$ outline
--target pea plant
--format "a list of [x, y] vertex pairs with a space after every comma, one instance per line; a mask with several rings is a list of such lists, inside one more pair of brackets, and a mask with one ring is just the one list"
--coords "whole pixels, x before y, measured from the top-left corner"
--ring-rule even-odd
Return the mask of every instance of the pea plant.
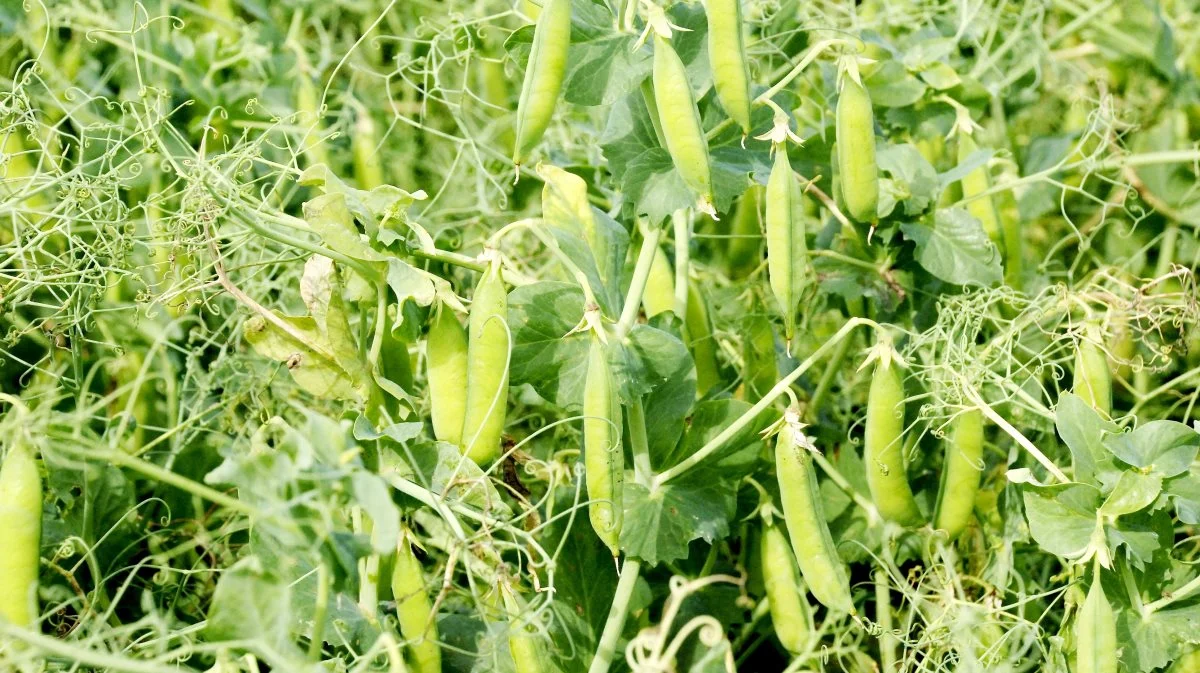
[[1200, 8], [1185, 0], [855, 0], [359, 0], [348, 2], [230, 0], [0, 2], [0, 670], [155, 673], [364, 672], [1101, 672], [1200, 671], [1200, 292]]

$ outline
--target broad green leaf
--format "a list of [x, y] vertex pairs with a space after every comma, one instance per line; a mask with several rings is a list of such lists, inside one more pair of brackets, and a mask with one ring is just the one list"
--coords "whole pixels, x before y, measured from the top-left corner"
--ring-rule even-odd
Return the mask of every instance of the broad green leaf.
[[958, 73], [949, 64], [943, 63], [935, 63], [919, 70], [918, 75], [920, 79], [934, 89], [939, 90], [947, 90], [959, 85], [962, 80]]
[[729, 521], [733, 514], [735, 501], [734, 491], [720, 473], [702, 469], [696, 469], [652, 492], [632, 479], [626, 479], [624, 491], [625, 523], [621, 533], [620, 547], [627, 553], [646, 561], [650, 566], [687, 557], [689, 543], [697, 538], [712, 542], [729, 534]]
[[1067, 559], [1079, 560], [1089, 558], [1094, 536], [1098, 530], [1104, 535], [1096, 515], [1101, 503], [1099, 490], [1083, 483], [1041, 488], [1025, 487], [1023, 497], [1026, 515], [1032, 537], [1045, 551]]
[[1111, 517], [1118, 517], [1138, 511], [1148, 506], [1155, 501], [1161, 491], [1163, 478], [1156, 474], [1144, 474], [1133, 471], [1124, 471], [1121, 475], [1115, 486], [1100, 509], [1101, 514]]
[[1167, 665], [1200, 641], [1200, 605], [1192, 604], [1160, 610], [1147, 615], [1128, 609], [1120, 610], [1118, 614], [1118, 639], [1123, 644], [1121, 658], [1126, 670], [1144, 673]]
[[586, 338], [563, 338], [582, 320], [585, 300], [582, 290], [576, 284], [551, 281], [543, 281], [515, 288], [509, 295], [509, 325], [513, 338], [510, 372], [511, 385], [529, 384], [545, 399], [563, 408], [568, 408], [578, 404], [582, 397], [588, 342]]
[[899, 62], [888, 60], [881, 63], [864, 81], [873, 105], [884, 108], [909, 106], [920, 100], [928, 89], [926, 85], [906, 70]]
[[1094, 408], [1073, 393], [1065, 392], [1060, 395], [1055, 410], [1055, 421], [1057, 432], [1072, 453], [1075, 480], [1090, 483], [1098, 479], [1102, 484], [1111, 485], [1117, 477], [1118, 469], [1114, 467], [1111, 453], [1104, 448], [1103, 441], [1107, 434], [1120, 431], [1116, 424], [1101, 417]]
[[1193, 464], [1186, 473], [1169, 479], [1164, 484], [1164, 491], [1173, 503], [1179, 520], [1185, 524], [1194, 525], [1200, 522], [1200, 465]]
[[231, 568], [220, 574], [208, 614], [205, 630], [206, 639], [217, 642], [223, 641], [256, 642], [287, 660], [292, 659], [296, 665], [303, 666], [301, 654], [291, 638], [290, 590], [287, 584], [265, 569], [257, 557], [248, 557], [238, 562]]
[[356, 228], [353, 215], [349, 207], [344, 193], [336, 192], [320, 195], [303, 204], [304, 220], [322, 239], [329, 248], [354, 259], [370, 262], [379, 262], [384, 260], [385, 256], [371, 248], [366, 239]]
[[325, 339], [313, 318], [283, 316], [276, 314], [277, 318], [290, 326], [295, 335], [283, 331], [273, 323], [260, 316], [255, 316], [246, 322], [243, 328], [244, 336], [257, 353], [271, 359], [285, 364], [297, 385], [314, 396], [331, 399], [360, 400], [365, 397], [347, 372], [338, 364], [337, 360], [323, 354], [332, 352], [332, 346]]
[[[688, 349], [675, 335], [652, 326], [638, 325], [631, 332], [626, 365], [631, 373], [624, 379], [631, 386], [627, 391], [628, 398], [643, 396], [648, 442], [651, 456], [662, 456], [673, 450], [684, 430], [685, 419], [696, 398], [696, 380], [695, 367]], [[655, 324], [673, 314], [666, 312], [656, 319]]]
[[943, 281], [957, 285], [977, 285], [990, 286], [1003, 279], [999, 252], [989, 238], [978, 220], [960, 207], [936, 210], [932, 226], [914, 222], [902, 224], [901, 229], [907, 238], [915, 242], [917, 247], [915, 255], [921, 266]]
[[376, 553], [386, 555], [394, 552], [397, 547], [400, 529], [399, 512], [392, 500], [390, 491], [386, 482], [378, 476], [365, 471], [356, 471], [352, 476], [351, 482], [355, 499], [369, 517], [371, 524], [370, 537], [372, 548]]
[[[937, 197], [939, 188], [936, 171], [914, 146], [906, 144], [877, 143], [877, 161], [880, 170], [891, 176], [893, 185], [892, 193], [895, 199], [904, 204], [904, 212], [909, 215], [916, 215], [926, 210]], [[885, 213], [881, 205], [881, 216]]]
[[1112, 435], [1105, 438], [1103, 444], [1116, 457], [1129, 464], [1165, 477], [1171, 477], [1187, 471], [1200, 450], [1200, 433], [1185, 424], [1168, 420], [1157, 420], [1142, 425], [1130, 432]]
[[[696, 452], [751, 408], [750, 404], [740, 400], [720, 399], [700, 402], [693, 409], [684, 438], [673, 450], [663, 455], [651, 455], [655, 470], [667, 469]], [[706, 464], [716, 468], [730, 478], [742, 476], [752, 469], [763, 444], [760, 432], [775, 419], [771, 412], [764, 412], [710, 456]]]

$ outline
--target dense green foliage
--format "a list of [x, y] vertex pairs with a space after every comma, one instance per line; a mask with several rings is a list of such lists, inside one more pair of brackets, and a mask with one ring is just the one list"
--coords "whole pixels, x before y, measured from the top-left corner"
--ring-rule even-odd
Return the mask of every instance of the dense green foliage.
[[1200, 7], [1192, 0], [705, 0], [416, 0], [68, 0], [0, 2], [0, 671], [259, 672], [948, 671], [1191, 671], [1200, 655], [1200, 294]]

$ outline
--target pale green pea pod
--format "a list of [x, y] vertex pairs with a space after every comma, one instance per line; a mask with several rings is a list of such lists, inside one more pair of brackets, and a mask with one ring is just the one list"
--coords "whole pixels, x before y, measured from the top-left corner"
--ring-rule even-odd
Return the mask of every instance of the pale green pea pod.
[[541, 139], [553, 117], [556, 106], [562, 92], [569, 51], [571, 32], [571, 0], [547, 0], [537, 18], [532, 47], [529, 57], [517, 110], [516, 139], [513, 158], [514, 164], [521, 165]]
[[498, 260], [491, 262], [477, 284], [470, 311], [468, 336], [466, 405], [462, 438], [465, 454], [482, 467], [498, 458], [507, 409], [509, 338], [507, 326], [507, 297]]
[[[964, 205], [970, 214], [980, 221], [989, 238], [999, 246], [1003, 246], [1003, 235], [999, 215], [992, 198], [988, 196], [967, 201]], [[976, 168], [960, 180], [963, 200], [969, 199], [990, 189], [991, 185], [990, 175], [986, 164]], [[965, 133], [958, 133], [957, 161], [961, 164], [977, 151], [978, 147], [973, 138]]]
[[674, 273], [665, 252], [660, 248], [656, 249], [642, 298], [642, 306], [648, 319], [660, 313], [674, 310], [675, 295], [674, 288]]
[[936, 510], [935, 528], [946, 531], [951, 539], [957, 538], [966, 527], [973, 515], [976, 496], [979, 487], [982, 471], [983, 427], [982, 412], [976, 408], [960, 414], [952, 423], [950, 436], [946, 444], [945, 462], [943, 466], [942, 479]]
[[432, 424], [435, 436], [438, 440], [462, 446], [467, 403], [463, 384], [468, 381], [468, 341], [466, 331], [451, 309], [443, 305], [438, 308], [429, 331], [427, 342], [427, 377], [430, 399]]
[[684, 65], [668, 40], [656, 34], [653, 67], [654, 91], [667, 150], [677, 171], [685, 183], [700, 199], [698, 207], [705, 212], [713, 213], [713, 204], [710, 156], [700, 117]]
[[917, 526], [924, 520], [908, 482], [903, 452], [904, 409], [905, 395], [902, 377], [896, 364], [885, 357], [876, 366], [872, 379], [868, 397], [864, 445], [864, 460], [869, 491], [881, 515], [886, 519], [908, 526]]
[[744, 41], [741, 0], [708, 0], [707, 7], [708, 33], [708, 49], [714, 85], [718, 98], [729, 116], [742, 128], [744, 134], [750, 134], [751, 112], [749, 72]]
[[1111, 397], [1112, 393], [1111, 371], [1105, 351], [1100, 347], [1101, 331], [1094, 325], [1088, 325], [1085, 330], [1085, 334], [1078, 342], [1074, 366], [1074, 375], [1073, 392], [1095, 409], [1107, 417], [1111, 417], [1112, 409]]
[[783, 318], [785, 340], [790, 344], [794, 337], [797, 310], [801, 295], [810, 275], [805, 234], [805, 216], [802, 203], [802, 192], [794, 175], [784, 144], [776, 147], [776, 156], [766, 189], [766, 232], [769, 281]]
[[621, 420], [620, 407], [605, 346], [598, 337], [593, 337], [589, 352], [583, 402], [584, 454], [586, 483], [589, 502], [589, 516], [593, 529], [615, 557], [619, 555], [619, 541], [623, 518], [623, 501], [624, 455], [621, 446]]
[[516, 673], [542, 673], [547, 669], [543, 660], [543, 651], [539, 644], [539, 637], [529, 626], [519, 623], [526, 610], [508, 583], [502, 580], [500, 584], [503, 605], [510, 622], [508, 637], [508, 644]]
[[878, 170], [876, 158], [873, 111], [868, 93], [862, 85], [849, 76], [842, 77], [840, 94], [836, 111], [836, 131], [838, 175], [841, 194], [849, 216], [860, 222], [870, 222], [876, 219], [878, 196]]
[[775, 634], [785, 649], [795, 655], [803, 651], [811, 634], [809, 623], [810, 616], [805, 604], [803, 590], [798, 581], [796, 570], [796, 561], [789, 543], [777, 525], [767, 525], [762, 536], [761, 549], [761, 571]]
[[1100, 578], [1100, 573], [1097, 565], [1092, 584], [1076, 618], [1075, 628], [1076, 660], [1075, 673], [1117, 673], [1118, 668], [1116, 621], [1115, 614], [1104, 592]]
[[731, 278], [740, 278], [745, 276], [761, 262], [762, 248], [762, 231], [760, 221], [759, 205], [763, 189], [760, 185], [754, 184], [747, 190], [738, 203], [730, 228], [731, 237], [725, 247], [725, 257], [727, 264], [727, 270]]
[[702, 396], [721, 382], [717, 353], [717, 344], [714, 337], [708, 308], [699, 286], [694, 280], [690, 280], [684, 323], [684, 339], [693, 357], [697, 374], [697, 393]]
[[416, 673], [440, 673], [442, 669], [436, 618], [427, 591], [421, 564], [414, 555], [407, 536], [402, 536], [394, 562], [391, 583], [393, 596], [397, 603], [398, 626], [401, 634], [407, 642], [410, 663]]
[[19, 435], [11, 444], [0, 468], [0, 619], [21, 627], [31, 626], [38, 617], [37, 594], [42, 516], [42, 482], [32, 449]]
[[823, 512], [817, 483], [807, 442], [798, 427], [798, 412], [789, 408], [785, 421], [778, 434], [775, 450], [776, 470], [785, 522], [797, 563], [807, 585], [815, 598], [831, 610], [853, 614], [855, 610], [850, 592], [848, 572], [839, 556]]

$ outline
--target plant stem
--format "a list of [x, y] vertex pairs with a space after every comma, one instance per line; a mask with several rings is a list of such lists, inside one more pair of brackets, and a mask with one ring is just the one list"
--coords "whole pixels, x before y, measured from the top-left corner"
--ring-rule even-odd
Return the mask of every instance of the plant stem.
[[679, 476], [705, 460], [756, 418], [793, 384], [800, 377], [830, 350], [834, 348], [857, 327], [870, 326], [881, 330], [879, 325], [873, 321], [862, 318], [852, 318], [836, 333], [763, 396], [758, 402], [695, 453], [656, 477], [652, 491], [674, 478]]
[[679, 319], [686, 322], [688, 295], [690, 255], [690, 218], [686, 209], [682, 209], [673, 213], [672, 218], [675, 252], [675, 299], [674, 310]]
[[640, 561], [630, 556], [625, 557], [618, 584], [595, 655], [588, 669], [588, 673], [605, 673], [609, 670], [614, 653], [628, 614], [628, 608], [640, 571]]
[[1162, 609], [1179, 600], [1186, 598], [1200, 588], [1200, 576], [1197, 576], [1178, 589], [1158, 600], [1144, 605], [1142, 609], [1142, 614], [1143, 618], [1147, 617], [1157, 611]]
[[882, 671], [893, 671], [898, 670], [896, 666], [896, 644], [891, 632], [893, 628], [890, 595], [889, 580], [887, 571], [881, 568], [875, 568], [874, 573], [876, 611], [876, 621], [881, 630], [879, 641], [881, 667]]
[[645, 232], [639, 254], [631, 280], [629, 289], [624, 302], [621, 315], [615, 329], [617, 339], [623, 339], [631, 328], [637, 318], [642, 297], [662, 232], [660, 227], [654, 227]]
[[310, 661], [319, 661], [323, 646], [323, 636], [327, 613], [330, 592], [329, 571], [323, 560], [317, 567], [317, 590], [314, 609], [314, 619], [308, 653]]
[[639, 396], [630, 406], [628, 414], [635, 473], [635, 479], [641, 484], [648, 486], [652, 483], [654, 474], [649, 452], [644, 408], [642, 400]]
[[482, 273], [487, 269], [485, 265], [468, 256], [435, 248], [431, 249], [413, 247], [408, 250], [409, 254], [416, 258], [453, 265]]

